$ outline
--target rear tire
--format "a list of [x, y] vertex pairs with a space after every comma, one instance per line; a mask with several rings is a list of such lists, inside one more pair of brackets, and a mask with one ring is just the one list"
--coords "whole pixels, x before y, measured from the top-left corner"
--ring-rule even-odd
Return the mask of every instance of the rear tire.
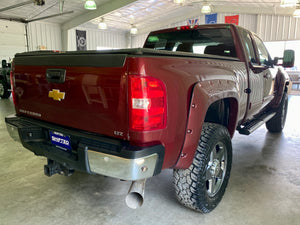
[[287, 114], [288, 106], [288, 96], [286, 92], [285, 92], [282, 97], [282, 99], [278, 108], [278, 110], [274, 117], [267, 122], [266, 123], [266, 128], [267, 128], [269, 132], [277, 133], [282, 131], [285, 125], [286, 118]]
[[4, 81], [6, 80], [0, 79], [0, 98], [5, 99], [6, 99], [10, 96], [11, 92], [9, 91], [8, 90], [8, 86], [6, 82]]
[[204, 123], [199, 143], [192, 163], [188, 169], [175, 169], [173, 173], [173, 179], [177, 198], [180, 203], [189, 208], [202, 213], [207, 213], [213, 210], [220, 202], [225, 192], [229, 180], [232, 160], [232, 150], [231, 139], [227, 129], [222, 125], [211, 123]]

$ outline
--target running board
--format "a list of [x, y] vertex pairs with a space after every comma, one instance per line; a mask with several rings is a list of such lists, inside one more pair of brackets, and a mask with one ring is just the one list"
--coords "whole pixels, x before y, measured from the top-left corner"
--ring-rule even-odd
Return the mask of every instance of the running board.
[[275, 116], [276, 112], [273, 112], [269, 114], [264, 114], [259, 117], [255, 119], [254, 119], [248, 123], [244, 126], [242, 127], [240, 126], [236, 129], [238, 130], [240, 134], [247, 135], [251, 134], [253, 132], [265, 123], [271, 119]]

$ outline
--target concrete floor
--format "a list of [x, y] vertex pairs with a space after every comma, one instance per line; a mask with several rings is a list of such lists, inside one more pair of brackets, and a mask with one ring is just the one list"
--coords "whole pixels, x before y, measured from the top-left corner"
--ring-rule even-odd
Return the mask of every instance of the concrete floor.
[[129, 187], [130, 183], [100, 176], [86, 174], [77, 172], [71, 177], [56, 175], [50, 178], [46, 177], [43, 173], [43, 166], [46, 162], [45, 158], [37, 157], [12, 140], [8, 135], [4, 121], [4, 116], [14, 112], [12, 100], [0, 99], [0, 225], [14, 225], [73, 224], [133, 225], [138, 224], [173, 225], [178, 224], [187, 225], [191, 224], [230, 225], [254, 224], [291, 225], [300, 225], [300, 146], [300, 96], [291, 96], [289, 100], [289, 107], [287, 123], [284, 132], [280, 134], [272, 134], [262, 127], [249, 136], [242, 136], [236, 133], [233, 139], [233, 166], [228, 188], [222, 201], [214, 211], [205, 215], [197, 213], [179, 205], [174, 196], [171, 170], [164, 171], [159, 175], [148, 180], [146, 185], [145, 202], [143, 208], [132, 210], [126, 207], [124, 199]]

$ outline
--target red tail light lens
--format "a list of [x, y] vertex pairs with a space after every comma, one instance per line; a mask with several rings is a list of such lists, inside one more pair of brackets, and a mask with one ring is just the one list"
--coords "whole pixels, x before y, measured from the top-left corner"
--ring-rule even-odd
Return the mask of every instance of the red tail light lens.
[[11, 70], [10, 74], [10, 78], [11, 88], [13, 100], [13, 101], [16, 106], [16, 101], [14, 88], [13, 73]]
[[148, 131], [165, 128], [166, 124], [166, 116], [167, 112], [166, 105], [166, 91], [165, 86], [162, 81], [151, 77], [147, 77], [129, 76], [129, 118], [130, 130], [137, 131]]

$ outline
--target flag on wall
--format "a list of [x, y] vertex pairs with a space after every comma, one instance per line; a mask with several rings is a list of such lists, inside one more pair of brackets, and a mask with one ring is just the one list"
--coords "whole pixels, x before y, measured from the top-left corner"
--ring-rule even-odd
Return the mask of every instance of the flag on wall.
[[216, 24], [217, 22], [217, 13], [213, 13], [215, 14], [211, 14], [205, 15], [205, 24]]
[[232, 16], [225, 16], [225, 23], [230, 24], [234, 24], [238, 25], [239, 23], [239, 15], [236, 15]]
[[187, 23], [188, 26], [192, 26], [199, 25], [199, 19], [190, 19], [192, 20], [188, 20]]
[[86, 31], [76, 30], [76, 39], [77, 47], [77, 51], [83, 50], [87, 50], [86, 41]]

